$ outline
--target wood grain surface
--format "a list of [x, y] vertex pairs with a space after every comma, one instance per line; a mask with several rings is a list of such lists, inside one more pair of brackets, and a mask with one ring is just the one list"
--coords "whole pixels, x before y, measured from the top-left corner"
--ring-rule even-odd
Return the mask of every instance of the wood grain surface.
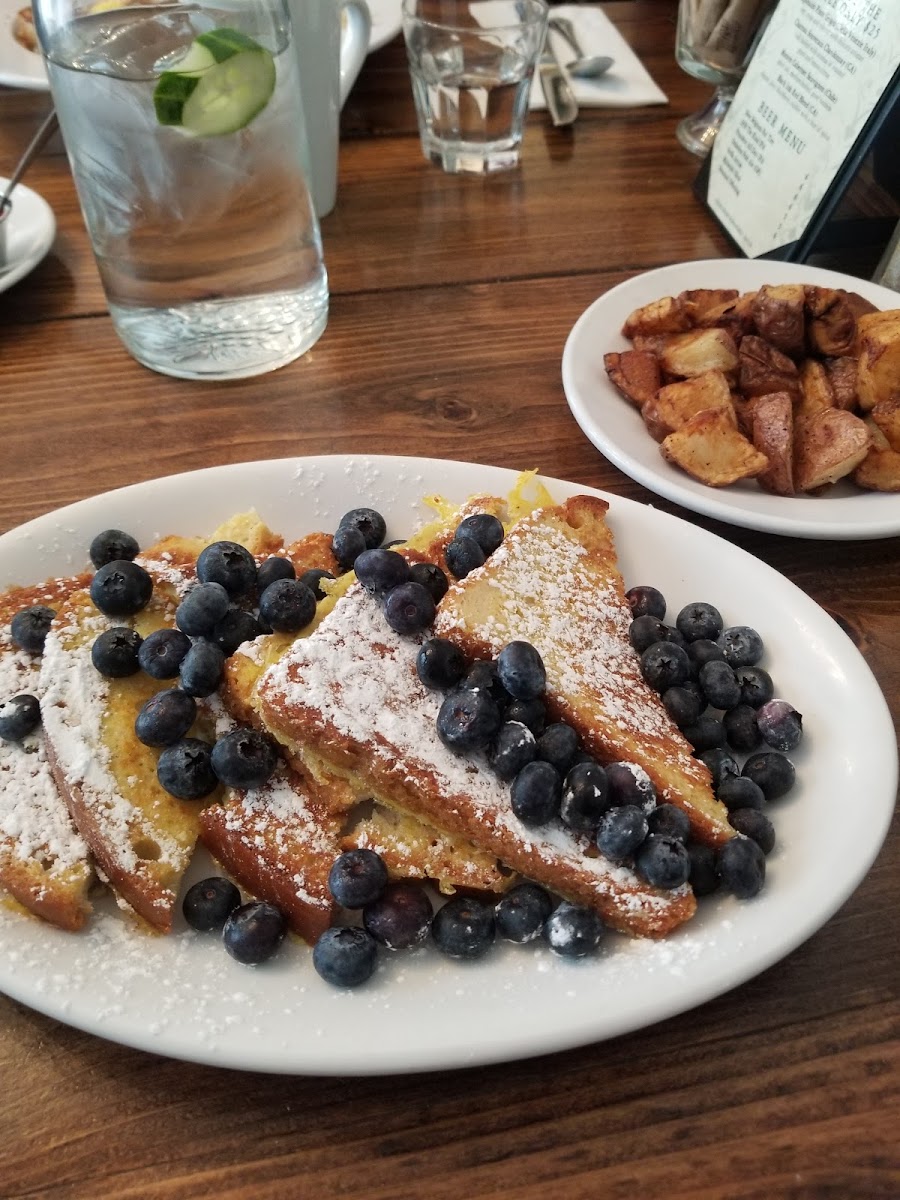
[[[307, 357], [269, 376], [228, 384], [189, 384], [154, 374], [129, 359], [112, 331], [61, 145], [34, 164], [27, 182], [50, 202], [59, 224], [53, 249], [33, 274], [0, 296], [0, 531], [76, 499], [132, 482], [208, 465], [330, 451], [423, 454], [543, 471], [685, 514], [616, 471], [582, 436], [567, 408], [560, 378], [561, 349], [575, 319], [605, 289], [643, 269], [732, 251], [690, 188], [698, 165], [677, 144], [674, 125], [707, 94], [674, 64], [674, 4], [668, 0], [624, 0], [604, 6], [670, 98], [667, 107], [586, 111], [571, 131], [554, 130], [542, 113], [529, 117], [521, 169], [486, 181], [447, 176], [420, 157], [401, 39], [370, 56], [344, 110], [338, 206], [322, 225], [333, 301], [327, 333]], [[720, 999], [636, 1034], [561, 1054], [484, 1068], [385, 1078], [316, 1079], [233, 1072], [167, 1060], [105, 1042], [0, 998], [0, 1195], [7, 1200], [114, 1197], [118, 1200], [279, 1200], [283, 1197], [486, 1198], [767, 1200], [771, 1197], [894, 1200], [900, 1195], [900, 837], [895, 822], [882, 853], [855, 894], [826, 926], [783, 961]], [[895, 718], [900, 711], [900, 542], [802, 542], [688, 517], [763, 558], [829, 610], [854, 639], [879, 679]], [[8, 171], [50, 104], [46, 93], [0, 89], [0, 174]]]

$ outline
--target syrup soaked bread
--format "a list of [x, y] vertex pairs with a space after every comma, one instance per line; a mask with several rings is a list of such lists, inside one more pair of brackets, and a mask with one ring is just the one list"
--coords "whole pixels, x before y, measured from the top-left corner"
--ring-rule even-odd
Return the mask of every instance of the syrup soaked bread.
[[608, 505], [598, 498], [579, 495], [560, 505], [540, 509], [518, 522], [486, 563], [452, 586], [439, 607], [433, 633], [456, 642], [469, 658], [491, 659], [511, 640], [529, 641], [539, 650], [547, 670], [546, 704], [550, 715], [575, 727], [584, 748], [601, 762], [624, 761], [638, 763], [652, 779], [660, 798], [686, 811], [696, 838], [715, 847], [734, 836], [725, 807], [714, 798], [709, 772], [667, 714], [656, 692], [643, 681], [638, 657], [628, 638], [632, 617], [617, 564], [613, 536], [605, 520]]
[[440, 696], [421, 685], [414, 663], [423, 637], [399, 636], [389, 628], [377, 602], [358, 585], [352, 585], [310, 637], [301, 639], [263, 673], [257, 689], [260, 712], [268, 728], [285, 746], [292, 761], [300, 761], [315, 774], [324, 769], [346, 778], [361, 797], [372, 797], [393, 810], [415, 815], [441, 832], [464, 837], [511, 868], [566, 898], [594, 907], [611, 926], [633, 934], [662, 937], [693, 914], [697, 903], [686, 885], [668, 892], [648, 886], [626, 867], [614, 865], [593, 849], [588, 838], [575, 834], [558, 821], [536, 830], [523, 825], [511, 811], [509, 787], [497, 778], [481, 757], [459, 758], [445, 748], [434, 733]]
[[[43, 729], [39, 727], [21, 741], [0, 741], [0, 886], [27, 909], [66, 930], [81, 929], [91, 910], [88, 893], [94, 874], [86, 842], [76, 830], [51, 773]], [[20, 649], [12, 641], [8, 624], [19, 610], [37, 605], [56, 609], [72, 590], [84, 586], [87, 576], [51, 580], [33, 587], [12, 587], [0, 596], [0, 702], [23, 693], [40, 696], [40, 658]]]

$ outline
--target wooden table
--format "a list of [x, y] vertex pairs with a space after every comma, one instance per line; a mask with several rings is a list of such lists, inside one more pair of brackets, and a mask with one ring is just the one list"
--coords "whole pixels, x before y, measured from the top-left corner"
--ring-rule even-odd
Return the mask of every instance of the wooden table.
[[[136, 481], [213, 464], [330, 451], [426, 454], [528, 469], [538, 461], [542, 471], [673, 509], [618, 472], [590, 446], [569, 414], [560, 382], [560, 354], [572, 322], [599, 293], [635, 272], [682, 260], [729, 254], [728, 244], [689, 189], [697, 167], [675, 141], [674, 126], [705, 94], [673, 64], [674, 5], [663, 0], [631, 0], [607, 8], [670, 98], [669, 107], [586, 112], [572, 131], [554, 131], [541, 114], [530, 117], [521, 171], [482, 181], [449, 177], [420, 158], [401, 41], [371, 55], [345, 109], [339, 204], [323, 225], [333, 300], [327, 334], [306, 358], [272, 375], [228, 385], [191, 385], [150, 373], [128, 358], [112, 332], [64, 157], [58, 152], [38, 160], [27, 181], [52, 204], [60, 228], [51, 254], [28, 278], [0, 297], [0, 530], [84, 496]], [[900, 922], [900, 840], [896, 828], [856, 895], [807, 944], [751, 982], [692, 1012], [615, 1041], [517, 1063], [438, 1074], [325, 1080], [236, 1073], [167, 1060], [97, 1040], [6, 1000], [1, 1000], [0, 1195], [7, 1197], [247, 1198], [318, 1197], [706, 1197], [897, 1197], [900, 1193]], [[896, 714], [900, 711], [900, 556], [897, 541], [822, 544], [750, 532], [690, 517], [771, 563], [834, 614], [860, 646]], [[0, 162], [7, 172], [49, 104], [46, 94], [0, 91]]]

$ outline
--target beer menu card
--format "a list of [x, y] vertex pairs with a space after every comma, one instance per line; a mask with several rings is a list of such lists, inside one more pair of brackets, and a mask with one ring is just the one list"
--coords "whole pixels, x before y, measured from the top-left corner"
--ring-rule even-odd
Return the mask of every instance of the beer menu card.
[[780, 0], [762, 37], [714, 145], [708, 166], [707, 204], [732, 238], [748, 257], [761, 257], [800, 239], [900, 67], [900, 0]]

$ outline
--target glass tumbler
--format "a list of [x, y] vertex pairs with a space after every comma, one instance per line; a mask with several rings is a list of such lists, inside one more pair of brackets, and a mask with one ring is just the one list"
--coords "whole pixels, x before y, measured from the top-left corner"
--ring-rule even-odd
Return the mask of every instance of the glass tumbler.
[[676, 42], [676, 58], [679, 65], [688, 75], [716, 86], [714, 96], [702, 109], [681, 121], [677, 129], [678, 139], [685, 148], [699, 157], [705, 157], [709, 152], [743, 74], [777, 0], [679, 0]]
[[284, 0], [161, 2], [114, 7], [75, 0], [35, 0], [36, 25], [79, 199], [116, 332], [135, 359], [164, 374], [193, 379], [223, 380], [258, 374], [286, 364], [307, 351], [324, 331], [328, 314], [328, 286], [318, 226], [304, 172], [308, 160], [296, 56], [291, 47], [291, 28]]
[[518, 165], [532, 77], [545, 38], [548, 10], [543, 0], [403, 0], [402, 20], [421, 143], [425, 157], [449, 172], [489, 173]]

